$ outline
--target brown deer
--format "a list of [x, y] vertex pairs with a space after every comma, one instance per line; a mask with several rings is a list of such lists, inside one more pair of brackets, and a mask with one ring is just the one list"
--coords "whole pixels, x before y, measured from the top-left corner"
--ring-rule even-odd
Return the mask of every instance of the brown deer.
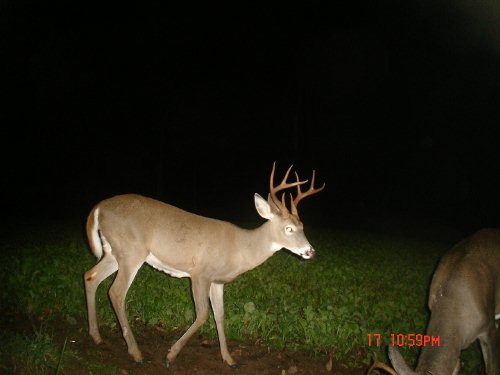
[[496, 342], [496, 328], [495, 319], [500, 319], [500, 229], [483, 229], [457, 244], [443, 256], [433, 276], [430, 287], [428, 303], [431, 314], [426, 333], [427, 336], [439, 337], [440, 346], [423, 346], [415, 371], [411, 370], [395, 346], [389, 346], [389, 356], [395, 372], [388, 366], [375, 360], [368, 373], [375, 368], [380, 368], [393, 374], [406, 375], [457, 375], [460, 367], [460, 353], [478, 338], [485, 365], [486, 375], [498, 375], [498, 350]]
[[[291, 165], [278, 187], [274, 185], [275, 162], [270, 177], [270, 193], [266, 202], [257, 192], [254, 197], [257, 213], [267, 221], [258, 228], [251, 230], [242, 229], [228, 222], [199, 216], [150, 198], [131, 194], [116, 196], [98, 203], [89, 214], [86, 229], [91, 250], [100, 261], [84, 275], [88, 313], [89, 333], [97, 345], [102, 341], [98, 326], [95, 305], [95, 290], [105, 278], [118, 271], [109, 292], [110, 300], [118, 318], [129, 353], [135, 361], [141, 362], [143, 357], [136, 342], [125, 313], [125, 300], [127, 292], [136, 274], [144, 262], [174, 277], [190, 277], [196, 313], [195, 321], [179, 340], [171, 347], [166, 357], [166, 367], [171, 364], [189, 339], [207, 319], [210, 301], [214, 314], [223, 361], [232, 367], [238, 366], [228, 351], [224, 330], [223, 286], [239, 275], [260, 265], [281, 248], [285, 248], [305, 259], [311, 258], [315, 252], [304, 234], [303, 225], [298, 216], [297, 205], [304, 198], [324, 189], [325, 183], [319, 188], [314, 188], [315, 171], [313, 171], [310, 188], [303, 192], [300, 186], [309, 181], [300, 181], [296, 172], [296, 182], [287, 183]], [[295, 199], [290, 193], [291, 211], [286, 208], [284, 192], [279, 200], [277, 192], [296, 186], [297, 192]]]

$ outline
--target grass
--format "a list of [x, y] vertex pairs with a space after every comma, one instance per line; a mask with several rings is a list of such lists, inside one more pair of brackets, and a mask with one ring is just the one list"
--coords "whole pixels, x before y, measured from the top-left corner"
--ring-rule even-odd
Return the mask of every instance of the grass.
[[[353, 231], [318, 230], [308, 232], [308, 238], [317, 250], [317, 256], [309, 261], [303, 261], [285, 251], [279, 252], [258, 268], [243, 275], [225, 287], [226, 334], [231, 340], [259, 339], [271, 347], [304, 350], [314, 353], [332, 353], [334, 358], [354, 366], [368, 365], [373, 350], [383, 359], [392, 333], [424, 333], [428, 315], [426, 307], [427, 289], [434, 268], [440, 256], [447, 249], [443, 244]], [[8, 310], [35, 317], [49, 326], [53, 322], [63, 322], [70, 326], [86, 320], [86, 309], [83, 285], [83, 272], [95, 265], [95, 258], [90, 254], [80, 225], [53, 223], [31, 228], [23, 233], [11, 232], [2, 239], [0, 261], [4, 270], [0, 276], [0, 311]], [[127, 312], [130, 320], [152, 325], [161, 325], [169, 329], [189, 327], [194, 317], [189, 279], [174, 279], [145, 265], [139, 272], [127, 295]], [[1, 341], [10, 343], [2, 349], [2, 363], [16, 362], [17, 366], [34, 370], [26, 373], [53, 373], [65, 360], [60, 357], [77, 354], [67, 353], [54, 343], [47, 331], [41, 329], [28, 337], [10, 333]], [[107, 296], [112, 277], [100, 286], [97, 296], [98, 315], [101, 325], [113, 326], [117, 324]], [[409, 364], [413, 364], [419, 348], [403, 346], [401, 350]], [[217, 333], [212, 317], [200, 330], [204, 335], [215, 338]], [[476, 347], [465, 352], [466, 362], [476, 366], [479, 357]], [[381, 346], [368, 345], [368, 334], [380, 334]], [[27, 349], [34, 344], [40, 349]]]
[[66, 350], [66, 341], [61, 347], [55, 343], [52, 336], [42, 324], [39, 328], [33, 327], [32, 333], [28, 334], [21, 334], [7, 330], [3, 330], [0, 334], [0, 339], [3, 344], [2, 350], [0, 353], [0, 372], [7, 373], [13, 372], [25, 374], [53, 374], [57, 375], [62, 367], [64, 358], [75, 356], [75, 353]]

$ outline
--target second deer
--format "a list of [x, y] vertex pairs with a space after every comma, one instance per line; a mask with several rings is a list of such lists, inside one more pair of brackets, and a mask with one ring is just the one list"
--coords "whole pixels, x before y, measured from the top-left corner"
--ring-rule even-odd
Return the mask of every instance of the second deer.
[[389, 346], [389, 356], [395, 371], [386, 365], [376, 361], [368, 373], [375, 368], [380, 368], [393, 374], [406, 375], [457, 375], [460, 367], [460, 353], [478, 338], [485, 365], [486, 375], [498, 375], [498, 349], [496, 341], [496, 330], [495, 319], [500, 319], [500, 229], [483, 229], [457, 244], [443, 256], [433, 276], [430, 288], [428, 304], [431, 314], [427, 329], [426, 335], [440, 338], [440, 346], [422, 346], [415, 372], [408, 366], [396, 347]]

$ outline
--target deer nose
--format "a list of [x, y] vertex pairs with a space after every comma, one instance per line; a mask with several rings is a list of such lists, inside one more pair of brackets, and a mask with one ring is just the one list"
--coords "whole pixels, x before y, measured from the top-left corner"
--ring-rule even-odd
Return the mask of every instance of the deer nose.
[[315, 250], [311, 247], [309, 247], [308, 251], [307, 249], [303, 256], [306, 259], [312, 258], [314, 256], [315, 252]]

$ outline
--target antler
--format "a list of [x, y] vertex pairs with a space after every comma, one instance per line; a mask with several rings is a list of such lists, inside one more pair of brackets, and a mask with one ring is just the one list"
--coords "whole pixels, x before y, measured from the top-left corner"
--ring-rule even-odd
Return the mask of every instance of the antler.
[[283, 192], [281, 202], [278, 198], [276, 194], [280, 191], [288, 188], [296, 186], [300, 189], [298, 186], [307, 182], [307, 180], [303, 181], [299, 180], [297, 175], [297, 181], [292, 183], [288, 183], [286, 182], [293, 165], [289, 167], [282, 181], [278, 186], [274, 187], [274, 175], [276, 162], [273, 162], [273, 166], [270, 178], [270, 195], [273, 202], [280, 210], [284, 212], [288, 212], [285, 203], [285, 195]]
[[276, 162], [274, 162], [271, 174], [270, 181], [270, 195], [272, 200], [278, 208], [284, 212], [288, 212], [285, 203], [285, 194], [283, 193], [281, 197], [281, 202], [278, 198], [276, 193], [287, 188], [297, 186], [297, 197], [293, 198], [292, 194], [290, 194], [291, 202], [292, 214], [298, 216], [297, 205], [304, 197], [317, 193], [324, 189], [325, 183], [319, 188], [315, 189], [314, 187], [315, 175], [315, 171], [313, 171], [312, 179], [310, 188], [304, 192], [301, 191], [300, 186], [308, 182], [308, 180], [300, 181], [298, 174], [295, 171], [296, 182], [288, 183], [286, 182], [293, 165], [289, 167], [283, 179], [279, 185], [275, 187], [273, 185], [275, 168]]
[[[325, 183], [319, 188], [315, 189], [314, 187], [315, 177], [315, 170], [313, 170], [313, 174], [312, 175], [310, 188], [306, 191], [302, 192], [299, 185], [297, 185], [297, 194], [296, 198], [292, 200], [292, 205], [291, 203], [292, 210], [292, 214], [297, 215], [298, 215], [297, 206], [300, 201], [304, 198], [308, 196], [312, 195], [321, 191], [325, 188]], [[297, 173], [295, 172], [296, 177], [297, 181], [299, 181], [299, 177]]]
[[371, 372], [375, 369], [381, 369], [387, 372], [392, 375], [399, 375], [395, 370], [388, 365], [382, 362], [379, 362], [377, 358], [377, 353], [373, 352], [374, 361], [373, 363], [368, 370], [366, 374], [367, 375], [371, 375]]

